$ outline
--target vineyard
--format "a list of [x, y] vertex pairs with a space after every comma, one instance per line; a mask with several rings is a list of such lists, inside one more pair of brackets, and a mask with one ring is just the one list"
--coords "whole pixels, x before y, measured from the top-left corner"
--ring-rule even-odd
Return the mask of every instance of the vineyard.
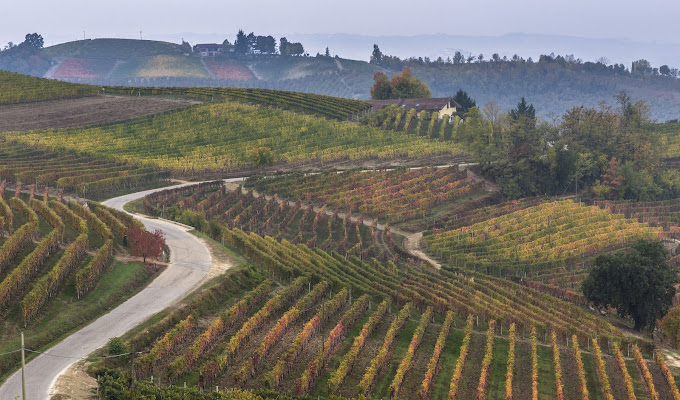
[[370, 103], [362, 101], [314, 94], [276, 90], [239, 88], [199, 87], [129, 87], [105, 86], [103, 92], [113, 94], [149, 96], [157, 96], [161, 95], [194, 98], [207, 101], [211, 100], [223, 99], [258, 105], [283, 109], [296, 112], [309, 114], [327, 118], [344, 120], [370, 107]]
[[[274, 193], [286, 198], [298, 198], [304, 201], [320, 205], [326, 204], [331, 207], [357, 213], [393, 223], [425, 217], [433, 213], [433, 209], [456, 200], [464, 203], [484, 192], [483, 183], [474, 183], [466, 177], [466, 171], [460, 171], [457, 166], [437, 169], [429, 168], [411, 170], [403, 169], [388, 171], [350, 171], [342, 173], [331, 171], [314, 175], [290, 174], [279, 177], [261, 177], [249, 179], [246, 184], [261, 192]], [[448, 213], [438, 209], [439, 219]]]
[[662, 227], [666, 231], [673, 237], [680, 231], [680, 200], [674, 198], [673, 200], [637, 202], [633, 201], [595, 201], [594, 204], [613, 213], [623, 214], [625, 217], [636, 219], [640, 222], [647, 223], [650, 225]]
[[[163, 191], [146, 197], [144, 204], [149, 212], [187, 223], [234, 248], [258, 264], [265, 279], [256, 280], [245, 293], [213, 312], [189, 309], [172, 324], [162, 321], [152, 337], [140, 333], [129, 340], [136, 343], [145, 342], [143, 355], [134, 362], [139, 380], [158, 376], [165, 385], [188, 383], [189, 387], [272, 390], [279, 394], [387, 398], [530, 398], [533, 389], [540, 398], [579, 398], [583, 390], [592, 398], [601, 398], [611, 391], [618, 398], [626, 380], [638, 398], [650, 398], [646, 375], [655, 376], [655, 391], [670, 394], [672, 389], [664, 375], [663, 361], [651, 361], [650, 343], [625, 336], [605, 321], [572, 304], [503, 279], [455, 268], [450, 271], [400, 265], [367, 257], [358, 257], [266, 235], [274, 231], [260, 229], [269, 218], [266, 209], [282, 207], [275, 197], [254, 196], [240, 188], [228, 192], [220, 182]], [[634, 362], [635, 348], [648, 357]], [[240, 214], [250, 232], [239, 229]], [[619, 356], [623, 357], [625, 369], [620, 368]], [[281, 212], [283, 219], [291, 213]]]
[[92, 59], [74, 58], [70, 58], [63, 61], [52, 75], [53, 78], [60, 79], [91, 79], [103, 77], [111, 70], [114, 64], [108, 60]]
[[209, 59], [203, 61], [211, 73], [220, 79], [249, 81], [254, 78], [253, 74], [244, 66], [234, 60], [222, 60]]
[[188, 58], [182, 55], [156, 55], [145, 60], [138, 70], [137, 75], [143, 78], [172, 77], [207, 78], [210, 76], [197, 58]]
[[253, 165], [253, 161], [248, 156], [253, 149], [266, 149], [275, 161], [294, 165], [343, 160], [390, 159], [401, 156], [416, 158], [430, 155], [452, 153], [453, 149], [445, 144], [402, 134], [385, 132], [368, 127], [275, 109], [224, 101], [194, 107], [166, 115], [140, 118], [127, 122], [97, 127], [73, 128], [23, 134], [9, 133], [5, 137], [23, 144], [61, 152], [77, 152], [89, 156], [150, 167], [169, 169], [182, 174], [190, 175], [195, 172], [229, 171]]
[[51, 187], [68, 192], [92, 198], [123, 190], [131, 191], [151, 185], [157, 185], [165, 183], [170, 179], [170, 173], [147, 167], [143, 168], [111, 161], [99, 160], [71, 154], [58, 154], [26, 147], [8, 142], [2, 142], [0, 146], [0, 178], [19, 185]]
[[[71, 201], [68, 205], [46, 198], [42, 202], [32, 197], [26, 204], [18, 195], [18, 189], [14, 197], [10, 197], [7, 202], [0, 199], [5, 240], [0, 248], [0, 257], [3, 267], [0, 271], [0, 302], [3, 314], [18, 304], [21, 309], [24, 326], [28, 325], [38, 314], [47, 301], [63, 288], [68, 278], [74, 278], [76, 291], [79, 298], [95, 285], [100, 274], [112, 260], [114, 245], [114, 231], [120, 239], [136, 220], [118, 217], [111, 213], [119, 214], [96, 203], [90, 203], [89, 209]], [[93, 250], [94, 254], [87, 262], [83, 262], [88, 249]], [[92, 242], [102, 244], [96, 248], [90, 249]], [[0, 190], [4, 191], [4, 180]]]
[[[140, 264], [122, 263], [114, 260], [114, 253], [121, 250], [122, 239], [128, 228], [138, 223], [127, 215], [92, 202], [86, 207], [74, 202], [65, 203], [58, 199], [6, 190], [6, 181], [0, 187], [0, 321], [0, 353], [17, 345], [19, 331], [26, 331], [28, 343], [36, 348], [48, 345], [120, 302], [122, 296], [129, 296], [149, 282], [153, 272]], [[0, 376], [12, 370], [19, 360], [19, 354], [15, 353], [4, 358], [0, 366]]]
[[333, 214], [326, 213], [325, 206], [318, 209], [299, 200], [293, 203], [279, 200], [277, 196], [268, 197], [264, 195], [255, 196], [253, 192], [246, 192], [240, 187], [228, 192], [222, 182], [218, 181], [193, 187], [164, 190], [145, 197], [144, 204], [145, 212], [150, 215], [163, 216], [195, 226], [202, 230], [209, 231], [216, 237], [220, 237], [218, 224], [225, 226], [289, 241], [293, 244], [303, 243], [309, 246], [363, 258], [374, 257], [381, 259], [395, 258], [395, 252], [399, 251], [398, 246], [389, 234], [377, 229], [376, 222], [370, 226], [364, 225], [361, 219], [352, 222], [350, 213], [341, 218], [336, 210]]
[[101, 87], [88, 85], [79, 85], [53, 80], [38, 78], [6, 71], [0, 70], [0, 105], [48, 100], [52, 99], [71, 98], [98, 94]]
[[[620, 248], [637, 239], [656, 239], [662, 236], [662, 230], [623, 216], [609, 212], [598, 207], [570, 201], [552, 201], [515, 211], [456, 229], [446, 231], [434, 230], [423, 239], [430, 252], [450, 265], [490, 272], [500, 275], [516, 275], [529, 276], [542, 280], [550, 279], [552, 283], [565, 277], [571, 285], [582, 276], [579, 264], [603, 251]], [[511, 203], [508, 208], [514, 208]]]
[[[530, 398], [533, 386], [539, 398], [557, 398], [559, 392], [566, 398], [576, 398], [582, 389], [592, 398], [602, 398], [607, 391], [621, 392], [624, 380], [629, 380], [638, 398], [650, 398], [644, 374], [655, 377], [656, 392], [671, 395], [663, 363], [642, 358], [634, 364], [635, 348], [651, 357], [650, 346], [644, 342], [633, 343], [610, 325], [578, 307], [508, 281], [481, 275], [398, 267], [390, 262], [364, 261], [350, 255], [347, 259], [339, 254], [241, 231], [216, 217], [212, 220], [221, 238], [256, 262], [270, 278], [255, 283], [245, 294], [228, 300], [225, 307], [213, 314], [187, 312], [173, 324], [161, 323], [162, 329], [151, 328], [157, 338], [149, 340], [143, 355], [134, 362], [138, 379], [147, 381], [152, 374], [164, 383], [212, 390], [216, 387], [259, 391], [273, 390], [278, 394], [386, 398]], [[621, 352], [624, 358], [625, 371], [616, 363]], [[148, 202], [164, 199], [174, 193], [166, 193]], [[532, 357], [537, 373], [523, 373], [532, 369]], [[181, 196], [176, 201], [190, 200], [192, 196]], [[209, 192], [209, 183], [198, 189]], [[196, 317], [206, 321], [197, 325]]]
[[361, 119], [362, 124], [382, 129], [422, 136], [435, 140], [451, 142], [456, 138], [456, 134], [461, 120], [458, 116], [453, 117], [453, 121], [447, 114], [441, 120], [437, 111], [430, 113], [426, 112], [422, 112], [418, 116], [415, 109], [407, 109], [395, 105], [391, 105], [380, 110], [372, 113]]

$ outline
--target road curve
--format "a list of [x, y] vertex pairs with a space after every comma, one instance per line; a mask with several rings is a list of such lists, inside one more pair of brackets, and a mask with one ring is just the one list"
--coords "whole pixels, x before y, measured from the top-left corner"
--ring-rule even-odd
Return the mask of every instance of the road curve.
[[[198, 285], [209, 272], [212, 260], [208, 248], [194, 236], [188, 233], [188, 229], [168, 221], [138, 217], [149, 230], [161, 229], [165, 232], [167, 244], [171, 251], [170, 264], [149, 286], [111, 311], [80, 330], [72, 334], [48, 350], [46, 354], [38, 356], [26, 365], [27, 387], [27, 399], [49, 399], [49, 392], [58, 376], [72, 364], [106, 344], [110, 338], [120, 336], [152, 315], [162, 310], [187, 294]], [[15, 399], [15, 395], [21, 396], [21, 374], [19, 370], [9, 378], [0, 388], [0, 400]], [[161, 188], [127, 195], [111, 199], [102, 204], [121, 210], [125, 203], [166, 188]]]

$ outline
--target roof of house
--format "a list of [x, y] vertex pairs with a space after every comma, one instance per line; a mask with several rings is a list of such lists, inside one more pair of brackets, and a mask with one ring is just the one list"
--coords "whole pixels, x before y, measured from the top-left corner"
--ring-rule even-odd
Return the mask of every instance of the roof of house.
[[441, 98], [416, 98], [400, 99], [378, 100], [371, 100], [374, 110], [378, 110], [390, 105], [395, 105], [409, 109], [414, 108], [418, 112], [425, 110], [426, 111], [436, 111], [440, 110], [450, 103], [452, 107], [459, 109], [463, 108], [450, 97], [443, 97]]
[[197, 47], [219, 47], [223, 46], [221, 44], [213, 43], [207, 43], [205, 44], [196, 44]]

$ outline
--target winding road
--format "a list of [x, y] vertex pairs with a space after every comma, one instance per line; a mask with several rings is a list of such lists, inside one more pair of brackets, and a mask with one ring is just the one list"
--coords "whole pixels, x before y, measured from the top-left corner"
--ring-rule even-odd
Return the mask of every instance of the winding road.
[[[99, 318], [87, 326], [69, 336], [42, 355], [38, 356], [26, 365], [26, 386], [28, 399], [48, 399], [50, 389], [60, 374], [72, 364], [106, 344], [110, 338], [120, 336], [149, 317], [169, 306], [196, 288], [208, 274], [212, 262], [212, 258], [206, 246], [194, 236], [188, 233], [189, 229], [165, 220], [143, 218], [138, 216], [148, 230], [162, 229], [166, 235], [166, 242], [170, 250], [170, 265], [146, 288], [107, 314]], [[0, 400], [12, 400], [21, 395], [21, 374], [19, 370], [9, 378], [0, 388]], [[121, 210], [125, 203], [166, 188], [161, 188], [127, 195], [111, 199], [102, 204]]]

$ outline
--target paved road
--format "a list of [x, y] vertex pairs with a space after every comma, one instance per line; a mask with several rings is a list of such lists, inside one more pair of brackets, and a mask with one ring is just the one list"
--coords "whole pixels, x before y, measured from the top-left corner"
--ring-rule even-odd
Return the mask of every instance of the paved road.
[[[120, 336], [149, 317], [170, 305], [191, 291], [208, 273], [212, 260], [208, 249], [194, 236], [188, 233], [186, 228], [165, 221], [141, 218], [148, 230], [161, 229], [166, 233], [166, 241], [171, 251], [170, 266], [162, 273], [146, 288], [110, 312], [79, 331], [71, 335], [47, 351], [52, 356], [42, 355], [29, 362], [26, 367], [27, 383], [27, 399], [48, 399], [50, 389], [57, 377], [80, 357], [84, 357], [107, 343], [110, 338]], [[13, 400], [16, 395], [21, 395], [21, 376], [20, 371], [10, 377], [0, 389], [0, 400]], [[106, 201], [105, 205], [119, 209], [126, 203], [161, 189], [156, 189], [123, 196]]]

